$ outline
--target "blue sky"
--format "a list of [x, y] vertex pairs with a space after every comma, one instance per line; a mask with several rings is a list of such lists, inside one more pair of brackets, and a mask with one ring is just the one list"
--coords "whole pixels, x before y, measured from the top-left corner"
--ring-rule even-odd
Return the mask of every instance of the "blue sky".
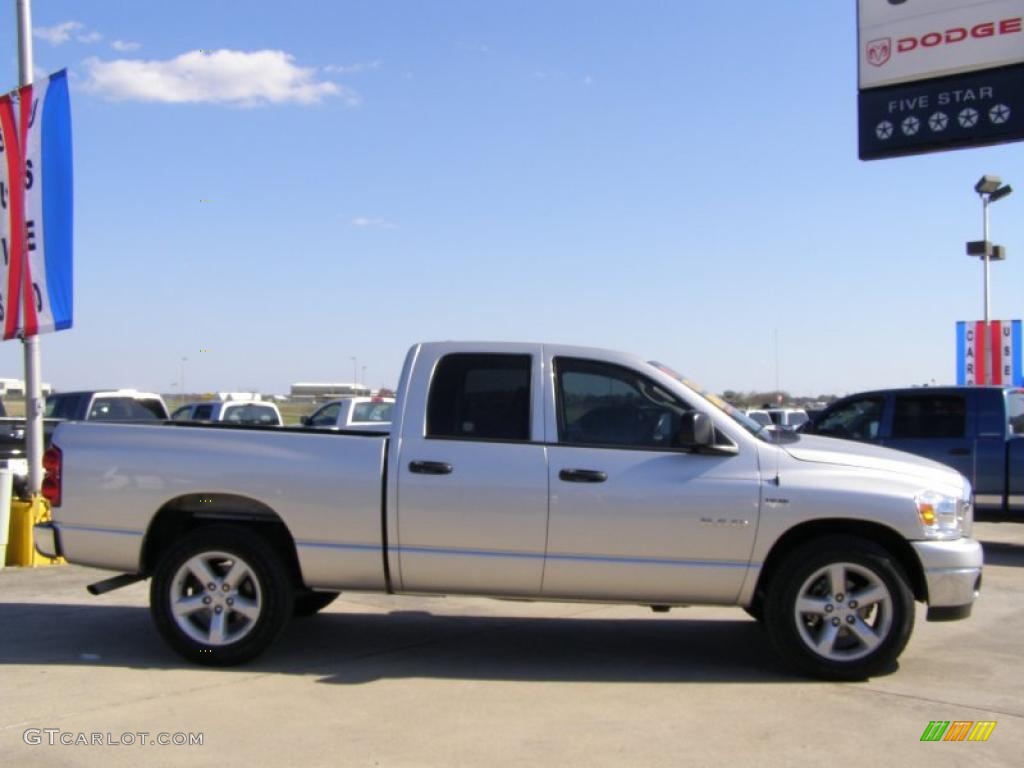
[[[1008, 247], [1009, 259], [993, 266], [993, 318], [1024, 316], [1024, 146], [1016, 144], [865, 163], [857, 159], [855, 2], [785, 2], [413, 2], [258, 2], [254, 0], [83, 3], [37, 0], [33, 5], [37, 76], [66, 66], [70, 70], [75, 162], [75, 327], [42, 339], [43, 378], [58, 388], [129, 386], [175, 393], [183, 356], [188, 391], [251, 389], [284, 393], [292, 381], [351, 381], [354, 355], [370, 386], [395, 385], [406, 348], [419, 339], [538, 340], [620, 348], [664, 361], [714, 389], [774, 389], [776, 332], [781, 386], [796, 394], [841, 393], [872, 387], [954, 380], [954, 322], [982, 316], [982, 265], [963, 254], [964, 240], [981, 239], [981, 207], [972, 185], [984, 173], [998, 174], [1021, 190], [992, 207], [992, 238]], [[0, 24], [5, 87], [17, 85], [14, 2], [6, 2]], [[21, 344], [0, 345], [0, 376], [22, 377]]]

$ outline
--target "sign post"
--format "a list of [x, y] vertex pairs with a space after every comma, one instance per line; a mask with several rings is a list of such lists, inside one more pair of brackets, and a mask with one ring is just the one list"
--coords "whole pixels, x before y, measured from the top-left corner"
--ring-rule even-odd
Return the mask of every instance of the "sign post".
[[28, 464], [28, 490], [31, 497], [38, 497], [42, 486], [43, 421], [39, 341], [38, 334], [69, 328], [72, 324], [72, 179], [70, 113], [66, 72], [58, 72], [35, 86], [32, 67], [31, 13], [29, 0], [17, 0], [19, 55], [19, 89], [0, 96], [0, 238], [3, 248], [3, 261], [0, 265], [0, 322], [4, 340], [21, 337], [24, 348], [26, 407], [26, 456]]
[[[31, 497], [40, 495], [42, 483], [42, 459], [44, 439], [43, 428], [43, 417], [44, 405], [41, 393], [41, 358], [38, 335], [23, 336], [25, 378], [26, 456], [28, 467], [28, 492]], [[30, 86], [34, 80], [32, 46], [30, 0], [18, 0], [19, 76], [19, 87]]]

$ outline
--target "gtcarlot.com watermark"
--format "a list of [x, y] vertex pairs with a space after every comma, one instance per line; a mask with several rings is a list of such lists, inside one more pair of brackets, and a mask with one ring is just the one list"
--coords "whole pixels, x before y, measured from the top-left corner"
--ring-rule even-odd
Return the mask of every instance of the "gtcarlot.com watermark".
[[125, 732], [118, 734], [110, 732], [83, 732], [65, 731], [54, 728], [31, 728], [23, 731], [23, 740], [25, 744], [32, 746], [44, 745], [53, 746], [61, 745], [66, 746], [203, 746], [204, 733], [164, 732]]

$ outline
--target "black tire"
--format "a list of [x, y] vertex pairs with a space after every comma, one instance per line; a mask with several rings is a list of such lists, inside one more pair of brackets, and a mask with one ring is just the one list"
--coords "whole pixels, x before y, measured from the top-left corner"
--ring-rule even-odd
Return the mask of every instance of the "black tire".
[[790, 553], [768, 585], [764, 622], [773, 646], [782, 657], [804, 672], [816, 677], [833, 680], [859, 680], [891, 670], [908, 641], [914, 624], [914, 600], [905, 574], [896, 560], [883, 548], [868, 540], [852, 536], [829, 536], [811, 541]]
[[[231, 666], [250, 660], [264, 651], [281, 633], [293, 611], [293, 592], [288, 568], [276, 551], [261, 537], [244, 528], [227, 526], [211, 526], [197, 529], [169, 548], [160, 558], [153, 573], [150, 591], [151, 613], [159, 633], [174, 650], [188, 660], [209, 666]], [[227, 578], [237, 579], [233, 587]]]
[[320, 592], [309, 590], [301, 590], [295, 594], [294, 601], [293, 616], [300, 617], [312, 616], [335, 601], [340, 594], [337, 592]]

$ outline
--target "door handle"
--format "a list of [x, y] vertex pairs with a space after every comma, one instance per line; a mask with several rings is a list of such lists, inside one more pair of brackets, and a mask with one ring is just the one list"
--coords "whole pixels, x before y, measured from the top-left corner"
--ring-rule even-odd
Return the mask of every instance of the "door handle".
[[594, 483], [606, 482], [607, 478], [607, 474], [601, 471], [582, 469], [564, 469], [559, 472], [559, 477], [562, 481], [571, 482]]
[[949, 451], [950, 455], [970, 455], [970, 449], [961, 447], [962, 448], [954, 448]]
[[412, 473], [435, 475], [444, 475], [451, 474], [453, 470], [452, 465], [446, 462], [426, 461], [415, 460], [410, 462], [409, 469]]

